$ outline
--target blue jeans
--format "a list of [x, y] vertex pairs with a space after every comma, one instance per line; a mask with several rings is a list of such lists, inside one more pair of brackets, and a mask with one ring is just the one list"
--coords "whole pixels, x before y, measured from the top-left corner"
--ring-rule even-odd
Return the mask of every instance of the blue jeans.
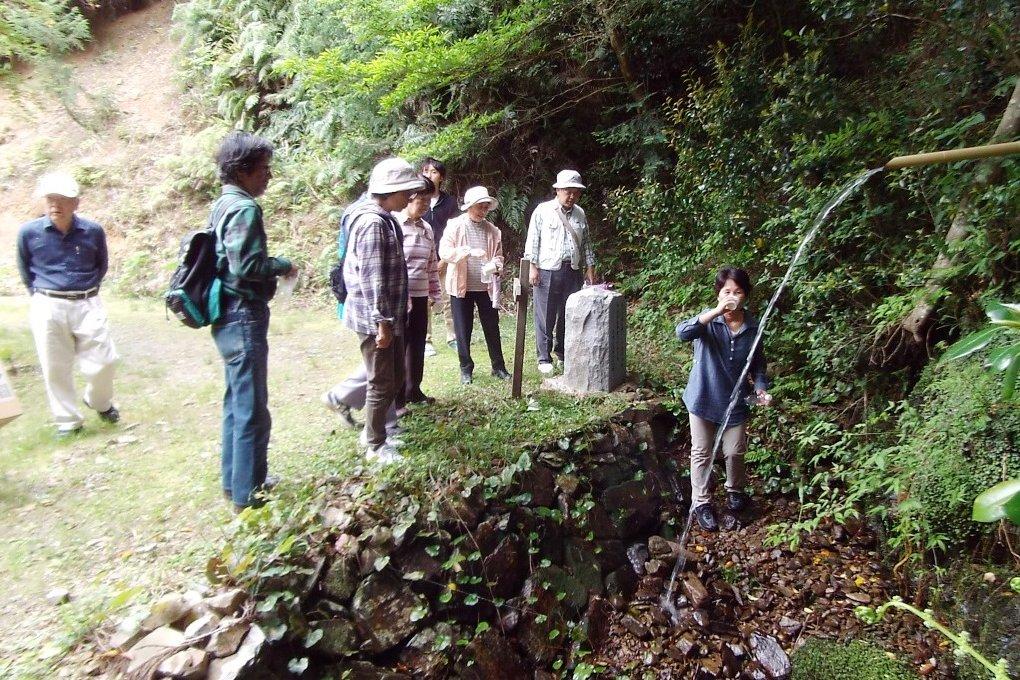
[[236, 505], [245, 506], [252, 504], [254, 495], [264, 484], [267, 473], [267, 450], [271, 426], [267, 382], [269, 308], [265, 302], [244, 301], [238, 298], [224, 296], [225, 308], [219, 323], [212, 327], [212, 335], [225, 364], [225, 391], [223, 403], [221, 459], [222, 486]]

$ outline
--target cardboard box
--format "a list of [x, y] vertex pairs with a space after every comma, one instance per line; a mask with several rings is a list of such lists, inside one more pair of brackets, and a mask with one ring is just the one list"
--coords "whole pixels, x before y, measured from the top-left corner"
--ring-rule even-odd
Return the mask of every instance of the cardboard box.
[[13, 386], [7, 374], [6, 369], [2, 363], [0, 363], [0, 428], [23, 413], [23, 409], [14, 391]]

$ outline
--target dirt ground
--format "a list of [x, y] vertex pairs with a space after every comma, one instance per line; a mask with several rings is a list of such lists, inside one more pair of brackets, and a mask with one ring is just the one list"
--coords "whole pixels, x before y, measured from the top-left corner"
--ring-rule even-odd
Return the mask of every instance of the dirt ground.
[[[15, 237], [20, 224], [41, 214], [41, 206], [32, 196], [38, 177], [49, 170], [66, 170], [90, 178], [83, 190], [80, 212], [104, 224], [113, 255], [122, 253], [125, 237], [134, 227], [124, 203], [153, 199], [144, 194], [160, 184], [165, 172], [157, 166], [158, 159], [178, 151], [187, 127], [183, 117], [182, 90], [173, 78], [173, 60], [178, 46], [170, 31], [174, 0], [155, 0], [147, 8], [101, 25], [88, 49], [65, 58], [60, 82], [74, 86], [75, 105], [71, 107], [78, 117], [95, 126], [90, 130], [76, 122], [57, 98], [47, 70], [32, 72], [23, 69], [14, 83], [4, 83], [0, 96], [0, 292], [14, 293], [18, 287], [14, 254]], [[181, 207], [167, 206], [169, 212], [179, 211]]]

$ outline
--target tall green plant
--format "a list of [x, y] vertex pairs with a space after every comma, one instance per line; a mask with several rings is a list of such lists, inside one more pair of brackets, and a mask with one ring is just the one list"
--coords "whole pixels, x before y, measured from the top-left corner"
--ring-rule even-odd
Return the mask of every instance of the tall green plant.
[[[1020, 305], [991, 301], [986, 306], [986, 313], [990, 321], [989, 325], [961, 339], [947, 350], [946, 355], [947, 360], [955, 360], [968, 356], [985, 348], [997, 337], [1005, 333], [1011, 337], [1020, 333]], [[1020, 377], [1020, 341], [1013, 344], [998, 348], [989, 355], [986, 364], [990, 369], [1003, 374], [1002, 397], [1006, 400], [1013, 399]]]
[[14, 63], [18, 61], [29, 61], [83, 47], [91, 36], [88, 24], [78, 8], [69, 0], [5, 0], [0, 6], [0, 77], [10, 73]]

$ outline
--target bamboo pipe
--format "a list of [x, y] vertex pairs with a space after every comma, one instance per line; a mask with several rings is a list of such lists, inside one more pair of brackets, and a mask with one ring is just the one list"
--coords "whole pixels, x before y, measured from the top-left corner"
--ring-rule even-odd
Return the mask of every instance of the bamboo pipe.
[[902, 168], [983, 158], [1016, 154], [1020, 154], [1020, 141], [1011, 142], [925, 153], [895, 157], [883, 166], [885, 170], [893, 170]]

